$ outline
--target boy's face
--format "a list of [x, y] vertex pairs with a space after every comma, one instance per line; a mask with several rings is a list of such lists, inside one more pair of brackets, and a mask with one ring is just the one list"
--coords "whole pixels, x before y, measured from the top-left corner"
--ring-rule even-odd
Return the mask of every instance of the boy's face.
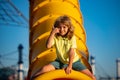
[[61, 36], [65, 36], [67, 34], [68, 30], [68, 26], [64, 25], [65, 24], [60, 23], [59, 28], [59, 33]]

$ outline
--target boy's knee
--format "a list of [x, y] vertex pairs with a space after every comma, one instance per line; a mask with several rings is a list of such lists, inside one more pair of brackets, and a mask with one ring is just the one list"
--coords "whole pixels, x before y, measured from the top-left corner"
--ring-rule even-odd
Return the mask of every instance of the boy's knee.
[[43, 71], [48, 71], [55, 70], [54, 66], [53, 66], [49, 64], [47, 65], [46, 65], [43, 67], [42, 68]]
[[47, 67], [45, 66], [44, 66], [40, 69], [43, 71], [45, 71]]

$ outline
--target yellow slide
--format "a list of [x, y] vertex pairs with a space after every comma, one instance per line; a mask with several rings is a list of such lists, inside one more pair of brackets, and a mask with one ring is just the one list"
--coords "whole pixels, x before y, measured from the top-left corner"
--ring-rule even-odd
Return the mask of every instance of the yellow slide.
[[[53, 47], [49, 49], [47, 49], [45, 45], [46, 43], [47, 37], [48, 37], [53, 26], [53, 24], [56, 18], [62, 15], [66, 15], [70, 17], [75, 28], [75, 36], [77, 37], [76, 42], [77, 40], [77, 46], [78, 48], [76, 49], [81, 59], [83, 64], [85, 64], [88, 69], [91, 70], [91, 67], [88, 62], [89, 55], [88, 50], [86, 44], [86, 34], [83, 25], [83, 21], [81, 11], [80, 12], [79, 0], [30, 0], [30, 47], [29, 62], [29, 66], [28, 79], [30, 79], [30, 77], [42, 67], [47, 64], [51, 62], [52, 61], [54, 61], [56, 57], [55, 48]], [[77, 71], [72, 70], [72, 72], [70, 75], [66, 75], [64, 71], [65, 70], [54, 70], [56, 71], [51, 71], [41, 75], [35, 78], [35, 80], [93, 80], [87, 76], [86, 75], [81, 73]]]

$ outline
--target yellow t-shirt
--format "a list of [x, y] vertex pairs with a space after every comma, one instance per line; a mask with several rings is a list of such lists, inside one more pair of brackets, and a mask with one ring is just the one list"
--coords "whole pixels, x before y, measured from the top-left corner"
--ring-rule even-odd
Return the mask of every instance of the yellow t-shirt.
[[[72, 40], [68, 40], [68, 38], [64, 38], [60, 36], [59, 37], [55, 38], [57, 37], [54, 37], [53, 45], [55, 45], [56, 49], [57, 57], [62, 63], [67, 64], [69, 61], [69, 52], [70, 48], [72, 48], [76, 49], [77, 48], [76, 41], [76, 37], [74, 36], [70, 39]], [[79, 61], [79, 56], [77, 54], [75, 50], [75, 56], [73, 62], [77, 61], [78, 59]]]

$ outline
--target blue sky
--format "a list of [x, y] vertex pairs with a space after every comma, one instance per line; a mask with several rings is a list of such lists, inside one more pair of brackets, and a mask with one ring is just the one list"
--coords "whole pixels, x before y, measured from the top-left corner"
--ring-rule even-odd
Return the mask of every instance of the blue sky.
[[[120, 0], [80, 0], [80, 7], [83, 17], [84, 23], [84, 27], [86, 31], [87, 41], [86, 43], [89, 50], [90, 55], [91, 55], [95, 56], [96, 62], [96, 73], [100, 75], [104, 75], [106, 73], [111, 76], [114, 77], [116, 76], [116, 59], [119, 58], [120, 58], [120, 36], [120, 8]], [[17, 64], [18, 52], [17, 52], [10, 54], [9, 53], [9, 52], [16, 51], [19, 44], [22, 44], [24, 47], [23, 51], [24, 57], [24, 64], [26, 68], [28, 65], [29, 40], [29, 28], [20, 27], [16, 26], [2, 25], [0, 25], [0, 37], [1, 35], [0, 44], [0, 53], [1, 57], [0, 60], [4, 66], [9, 66], [15, 64]], [[29, 18], [29, 5], [28, 0], [11, 0], [22, 13], [28, 18]], [[8, 56], [1, 56], [5, 54], [8, 54]], [[10, 60], [8, 59], [5, 58], [10, 58]]]

